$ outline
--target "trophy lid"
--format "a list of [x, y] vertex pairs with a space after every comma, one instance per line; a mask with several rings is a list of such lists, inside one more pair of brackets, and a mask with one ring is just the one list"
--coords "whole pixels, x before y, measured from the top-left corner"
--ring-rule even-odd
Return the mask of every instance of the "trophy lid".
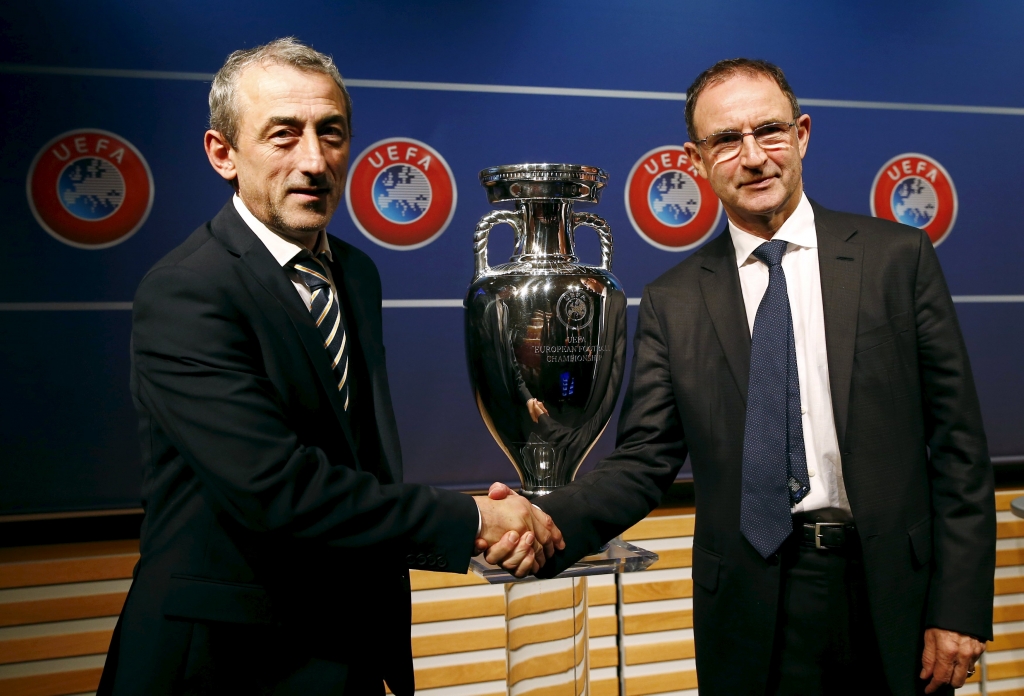
[[489, 201], [493, 203], [529, 199], [569, 199], [594, 203], [598, 202], [601, 192], [608, 180], [608, 172], [596, 167], [582, 165], [549, 163], [529, 163], [523, 164], [496, 166], [482, 170], [479, 175], [482, 185], [486, 188]]

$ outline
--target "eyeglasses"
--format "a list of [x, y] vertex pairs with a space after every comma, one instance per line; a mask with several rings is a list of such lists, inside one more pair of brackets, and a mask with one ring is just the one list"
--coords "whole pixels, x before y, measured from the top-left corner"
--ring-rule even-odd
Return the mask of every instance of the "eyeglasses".
[[762, 125], [749, 132], [731, 131], [720, 131], [696, 142], [709, 150], [712, 156], [717, 162], [734, 157], [741, 151], [744, 136], [752, 135], [760, 148], [767, 150], [777, 150], [791, 145], [789, 137], [790, 131], [795, 126], [795, 122], [773, 122]]

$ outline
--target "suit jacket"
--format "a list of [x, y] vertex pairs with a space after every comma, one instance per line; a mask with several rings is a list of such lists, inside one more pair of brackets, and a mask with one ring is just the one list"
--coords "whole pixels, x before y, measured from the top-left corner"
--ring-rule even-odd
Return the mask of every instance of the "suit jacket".
[[380, 691], [383, 678], [397, 695], [413, 693], [408, 566], [466, 572], [478, 524], [476, 506], [468, 495], [403, 483], [399, 440], [390, 398], [382, 343], [380, 278], [369, 256], [330, 236], [338, 295], [347, 297], [347, 322], [364, 360], [373, 412], [361, 437], [379, 439], [379, 461], [360, 461], [319, 331], [288, 277], [230, 204], [148, 272], [137, 291], [133, 311], [131, 390], [139, 416], [144, 468], [141, 558], [109, 655], [100, 693], [135, 694], [204, 693], [342, 693], [357, 673]]
[[[863, 547], [870, 607], [889, 685], [895, 695], [916, 693], [924, 627], [933, 626], [991, 639], [995, 538], [994, 482], [972, 375], [954, 308], [932, 245], [924, 232], [887, 221], [827, 210], [814, 203], [831, 395], [846, 488]], [[639, 311], [632, 374], [620, 420], [616, 450], [590, 474], [537, 502], [563, 531], [568, 547], [542, 570], [550, 576], [644, 517], [657, 503], [689, 453], [692, 462], [697, 511], [692, 564], [695, 649], [701, 692], [712, 694], [764, 694], [774, 635], [780, 578], [777, 556], [765, 561], [740, 533], [740, 491], [750, 340], [732, 239], [728, 230], [645, 288]]]

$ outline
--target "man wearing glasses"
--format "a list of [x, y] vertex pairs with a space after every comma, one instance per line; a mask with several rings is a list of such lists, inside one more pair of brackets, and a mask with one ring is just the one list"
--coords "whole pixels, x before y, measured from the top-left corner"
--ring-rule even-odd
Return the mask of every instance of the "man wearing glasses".
[[993, 476], [970, 367], [953, 305], [934, 250], [925, 232], [883, 220], [826, 210], [803, 193], [802, 164], [812, 130], [781, 70], [763, 61], [738, 59], [719, 62], [700, 75], [688, 91], [686, 150], [699, 174], [709, 180], [728, 214], [728, 230], [645, 288], [639, 312], [633, 371], [619, 425], [617, 449], [590, 474], [537, 502], [563, 531], [567, 546], [540, 573], [550, 576], [647, 515], [689, 455], [692, 461], [697, 511], [692, 558], [694, 642], [701, 694], [933, 694], [963, 685], [991, 636], [995, 526]]

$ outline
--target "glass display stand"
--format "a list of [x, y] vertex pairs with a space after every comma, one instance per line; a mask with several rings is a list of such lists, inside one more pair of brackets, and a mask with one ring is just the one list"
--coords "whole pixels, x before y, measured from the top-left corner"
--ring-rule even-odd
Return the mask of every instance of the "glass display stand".
[[587, 576], [643, 571], [658, 560], [657, 554], [616, 539], [593, 555], [585, 557], [553, 579], [541, 580], [531, 577], [519, 579], [478, 557], [472, 559], [471, 570], [492, 584], [505, 584], [507, 694], [511, 696], [526, 696], [533, 694], [552, 696], [587, 696], [589, 692], [589, 637], [587, 617]]

